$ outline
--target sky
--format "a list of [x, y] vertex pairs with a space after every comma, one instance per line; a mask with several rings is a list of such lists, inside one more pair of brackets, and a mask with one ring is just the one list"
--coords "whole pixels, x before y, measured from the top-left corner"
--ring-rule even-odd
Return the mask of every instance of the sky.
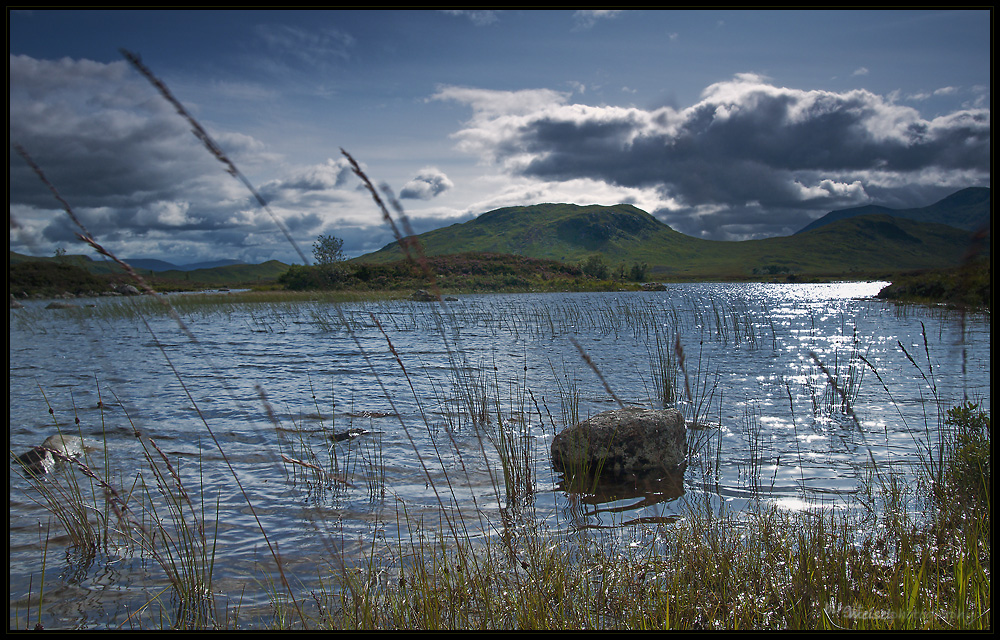
[[[990, 186], [991, 10], [731, 11], [714, 10], [540, 11], [23, 10], [8, 8], [10, 250], [32, 255], [54, 255], [56, 250], [94, 255], [49, 187], [54, 187], [92, 238], [121, 258], [157, 258], [180, 264], [221, 259], [296, 262], [312, 259], [312, 245], [321, 234], [342, 238], [347, 256], [363, 255], [394, 241], [393, 232], [348, 163], [345, 150], [381, 190], [396, 200], [416, 233], [461, 222], [500, 207], [551, 202], [636, 205], [683, 234], [714, 240], [741, 240], [790, 235], [831, 210], [871, 204], [900, 208], [928, 205], [963, 187]], [[235, 178], [192, 132], [192, 127], [121, 51], [131, 52], [162, 83], [239, 171]], [[46, 185], [19, 149], [45, 174]]]

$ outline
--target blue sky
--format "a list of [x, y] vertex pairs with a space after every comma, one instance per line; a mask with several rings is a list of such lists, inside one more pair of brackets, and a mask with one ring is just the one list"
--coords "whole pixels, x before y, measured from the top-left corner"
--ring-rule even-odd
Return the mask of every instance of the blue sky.
[[[897, 207], [926, 205], [964, 186], [990, 186], [991, 11], [978, 11], [295, 11], [110, 11], [10, 10], [10, 140], [26, 149], [96, 239], [121, 257], [156, 257], [180, 263], [221, 258], [300, 261], [276, 223], [200, 144], [185, 121], [120, 54], [122, 47], [138, 55], [207, 130], [266, 200], [305, 255], [321, 233], [341, 237], [350, 256], [376, 250], [394, 239], [339, 150], [349, 151], [375, 182], [390, 185], [417, 232], [463, 221], [498, 207], [549, 202], [588, 204], [633, 203], [684, 234], [721, 241], [789, 235], [830, 210], [874, 203]], [[11, 250], [50, 256], [58, 248], [85, 254], [65, 213], [18, 154], [10, 151]]]

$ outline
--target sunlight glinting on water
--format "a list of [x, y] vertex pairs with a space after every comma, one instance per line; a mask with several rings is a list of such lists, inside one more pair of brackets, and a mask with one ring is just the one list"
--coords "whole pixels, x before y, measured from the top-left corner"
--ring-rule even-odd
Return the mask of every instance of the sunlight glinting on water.
[[[914, 479], [914, 466], [937, 444], [938, 410], [970, 398], [989, 406], [989, 318], [968, 316], [963, 330], [955, 312], [897, 306], [872, 299], [884, 282], [792, 285], [734, 284], [672, 285], [667, 292], [464, 296], [447, 307], [404, 301], [333, 305], [310, 303], [183, 306], [182, 317], [198, 340], [192, 344], [155, 304], [99, 301], [93, 309], [56, 312], [33, 306], [10, 315], [10, 447], [16, 454], [38, 444], [57, 427], [78, 430], [97, 448], [107, 442], [107, 467], [118, 486], [132, 486], [145, 463], [136, 431], [151, 439], [196, 487], [206, 504], [219, 505], [220, 580], [237, 579], [268, 559], [256, 519], [293, 562], [315, 557], [347, 557], [376, 539], [397, 542], [419, 531], [435, 536], [458, 526], [475, 536], [494, 536], [500, 521], [537, 521], [557, 531], [594, 527], [617, 535], [641, 522], [666, 522], [683, 514], [692, 501], [742, 509], [761, 502], [789, 510], [861, 508], [854, 496], [864, 488], [872, 463]], [[680, 486], [660, 478], [602, 481], [593, 492], [573, 494], [551, 464], [548, 445], [565, 425], [617, 406], [594, 370], [625, 404], [660, 407], [668, 390], [689, 424], [689, 464]], [[37, 557], [38, 523], [48, 518], [14, 468], [10, 472], [11, 575], [28, 576]], [[209, 431], [210, 427], [247, 491], [254, 510], [234, 482]], [[505, 470], [499, 451], [503, 441], [523, 461]], [[570, 337], [583, 347], [594, 368], [583, 362]], [[335, 440], [350, 429], [364, 430], [359, 436]], [[154, 335], [145, 329], [137, 314], [145, 315]]]

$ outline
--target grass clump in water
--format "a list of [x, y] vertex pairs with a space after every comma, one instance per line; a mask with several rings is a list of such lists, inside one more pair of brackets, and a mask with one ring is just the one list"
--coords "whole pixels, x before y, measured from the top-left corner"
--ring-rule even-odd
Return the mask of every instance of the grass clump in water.
[[989, 534], [989, 516], [978, 520], [975, 534], [906, 520], [895, 527], [866, 527], [864, 522], [827, 510], [792, 512], [763, 507], [742, 515], [693, 504], [687, 515], [676, 522], [642, 530], [637, 541], [600, 541], [583, 533], [556, 534], [536, 526], [507, 531], [488, 541], [456, 545], [444, 542], [416, 544], [401, 571], [392, 574], [370, 563], [341, 577], [338, 606], [329, 607], [322, 626], [358, 629], [969, 629], [990, 629], [990, 552], [982, 537]]

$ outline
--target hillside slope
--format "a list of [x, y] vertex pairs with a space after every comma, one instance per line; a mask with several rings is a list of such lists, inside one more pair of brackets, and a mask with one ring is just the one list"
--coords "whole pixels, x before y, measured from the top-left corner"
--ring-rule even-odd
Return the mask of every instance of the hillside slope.
[[[623, 204], [613, 206], [560, 204], [547, 203], [529, 206], [506, 207], [485, 213], [472, 220], [420, 234], [418, 238], [427, 256], [469, 252], [504, 253], [571, 263], [580, 261], [598, 252], [610, 262], [617, 262], [631, 257], [637, 244], [646, 244], [660, 248], [676, 247], [679, 251], [690, 238], [675, 231], [649, 214], [631, 205]], [[395, 241], [380, 250], [356, 259], [362, 262], [382, 263], [397, 260], [404, 256]]]
[[[417, 239], [426, 255], [432, 256], [466, 252], [506, 253], [577, 263], [598, 252], [609, 265], [647, 263], [652, 277], [748, 276], [758, 274], [794, 273], [808, 275], [837, 275], [952, 266], [960, 261], [969, 244], [969, 232], [944, 225], [923, 223], [880, 214], [850, 217], [795, 236], [736, 242], [702, 240], [676, 232], [647, 213], [631, 205], [581, 206], [566, 204], [544, 204], [532, 206], [504, 208], [482, 214], [476, 219], [418, 235]], [[400, 259], [403, 255], [396, 242], [374, 253], [357, 258], [356, 262], [382, 263]]]

